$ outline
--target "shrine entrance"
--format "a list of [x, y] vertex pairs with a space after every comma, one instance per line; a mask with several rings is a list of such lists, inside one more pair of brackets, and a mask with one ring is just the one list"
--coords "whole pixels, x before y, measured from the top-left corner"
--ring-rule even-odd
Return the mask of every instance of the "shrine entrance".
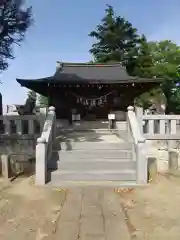
[[109, 92], [101, 96], [97, 97], [98, 96], [93, 96], [85, 97], [81, 95], [77, 95], [77, 94], [71, 92], [69, 97], [70, 105], [73, 106], [76, 111], [81, 115], [81, 119], [85, 121], [95, 121], [99, 119], [107, 119], [110, 109], [110, 95], [112, 95], [112, 92]]
[[99, 119], [102, 119], [107, 120], [109, 112], [109, 110], [107, 106], [102, 106], [98, 108], [87, 108], [87, 107], [84, 109], [84, 113], [85, 114], [81, 115], [81, 119], [83, 119], [85, 121], [95, 121]]

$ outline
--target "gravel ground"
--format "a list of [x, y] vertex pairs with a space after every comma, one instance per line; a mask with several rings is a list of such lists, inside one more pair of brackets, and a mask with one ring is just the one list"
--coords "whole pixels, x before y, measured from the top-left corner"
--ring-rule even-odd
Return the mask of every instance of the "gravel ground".
[[65, 201], [66, 195], [66, 191], [62, 189], [38, 188], [34, 186], [34, 182], [33, 177], [28, 178], [22, 178], [17, 180], [13, 183], [9, 184], [1, 180], [0, 181], [0, 240], [9, 240], [13, 239], [15, 240], [34, 239], [38, 240], [45, 239], [51, 239], [51, 235], [55, 228], [57, 218]]
[[120, 201], [123, 207], [126, 217], [126, 221], [133, 240], [170, 240], [168, 239], [179, 240], [180, 238], [180, 172], [172, 175], [168, 174], [159, 176], [157, 182], [148, 186], [144, 188], [130, 189], [124, 189], [126, 190], [118, 189], [117, 191], [120, 195]]

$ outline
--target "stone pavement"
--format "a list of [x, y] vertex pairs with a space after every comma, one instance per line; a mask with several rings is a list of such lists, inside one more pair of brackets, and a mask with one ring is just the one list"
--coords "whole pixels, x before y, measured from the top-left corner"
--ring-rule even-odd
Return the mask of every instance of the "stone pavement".
[[59, 219], [57, 223], [56, 240], [121, 240], [130, 240], [130, 236], [125, 221], [125, 217], [120, 204], [118, 197], [115, 192], [111, 189], [87, 187], [85, 188], [76, 188], [70, 189], [67, 195], [66, 201], [63, 208]]

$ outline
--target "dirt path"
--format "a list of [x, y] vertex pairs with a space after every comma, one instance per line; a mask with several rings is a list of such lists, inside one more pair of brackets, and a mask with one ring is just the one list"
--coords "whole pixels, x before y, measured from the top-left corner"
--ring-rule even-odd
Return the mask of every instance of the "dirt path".
[[149, 186], [145, 188], [141, 188], [133, 190], [129, 190], [126, 192], [120, 190], [120, 200], [127, 218], [127, 222], [129, 230], [131, 233], [131, 239], [136, 240], [169, 240], [171, 239], [176, 240], [180, 239], [180, 176], [173, 176], [167, 175], [165, 176], [159, 176], [158, 182]]
[[13, 239], [15, 240], [34, 239], [38, 240], [45, 239], [53, 232], [55, 227], [56, 219], [61, 209], [66, 197], [66, 191], [53, 190], [46, 188], [38, 188], [34, 187], [33, 178], [29, 178], [25, 179], [21, 179], [17, 180], [12, 184], [10, 185], [0, 180], [0, 240], [8, 240]]

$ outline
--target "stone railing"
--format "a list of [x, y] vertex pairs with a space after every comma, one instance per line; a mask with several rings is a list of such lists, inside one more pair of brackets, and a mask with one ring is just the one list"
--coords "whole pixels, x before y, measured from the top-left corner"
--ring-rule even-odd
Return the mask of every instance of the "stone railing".
[[142, 129], [143, 133], [146, 138], [146, 139], [155, 140], [173, 140], [180, 139], [180, 135], [178, 133], [178, 128], [177, 130], [179, 119], [180, 121], [180, 115], [143, 115], [142, 120]]
[[179, 161], [180, 139], [180, 115], [176, 115], [154, 114], [145, 114], [142, 108], [136, 107], [136, 116], [138, 120], [139, 124], [139, 126], [143, 135], [146, 139], [147, 147], [147, 155], [153, 157], [155, 157], [157, 162], [157, 170], [160, 172], [164, 172], [168, 171], [169, 165], [172, 159], [171, 157], [172, 155], [176, 155], [177, 166], [179, 167], [180, 159]]
[[180, 115], [175, 115], [155, 114], [143, 114], [143, 109], [141, 108], [136, 108], [136, 115], [138, 119], [140, 129], [143, 134], [144, 137], [148, 140], [176, 140], [180, 139], [180, 124], [179, 126], [180, 119]]
[[131, 137], [133, 142], [133, 160], [136, 161], [136, 169], [137, 175], [136, 180], [138, 184], [146, 184], [147, 182], [147, 160], [145, 152], [145, 139], [142, 134], [140, 130], [138, 121], [134, 111], [134, 107], [130, 106], [129, 108], [128, 106], [127, 119], [127, 128], [129, 137]]
[[[11, 177], [15, 174], [21, 170], [28, 166], [30, 167], [34, 166], [35, 151], [37, 138], [40, 136], [41, 130], [44, 124], [44, 114], [32, 115], [21, 116], [14, 114], [10, 115], [0, 116], [0, 169], [0, 175], [2, 174], [3, 177], [7, 178]], [[4, 168], [7, 171], [3, 171]], [[2, 164], [2, 169], [1, 167]]]
[[12, 137], [25, 136], [25, 135], [30, 137], [34, 136], [38, 136], [40, 133], [44, 122], [43, 121], [42, 116], [38, 115], [26, 115], [22, 116], [16, 115], [3, 115], [5, 116], [0, 116], [0, 132], [1, 136], [7, 136]]
[[54, 140], [56, 136], [56, 119], [55, 108], [53, 107], [49, 107], [48, 113], [46, 118], [41, 136], [37, 139], [36, 152], [36, 184], [39, 185], [44, 185], [47, 181], [47, 168], [48, 162], [51, 158], [52, 154], [52, 145]]

